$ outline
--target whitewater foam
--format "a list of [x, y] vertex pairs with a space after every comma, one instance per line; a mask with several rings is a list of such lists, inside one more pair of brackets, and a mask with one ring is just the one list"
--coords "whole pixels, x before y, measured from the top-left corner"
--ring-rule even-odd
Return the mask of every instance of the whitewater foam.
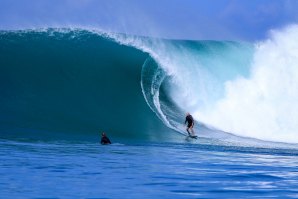
[[237, 79], [225, 82], [225, 97], [217, 102], [214, 108], [203, 111], [198, 109], [195, 115], [200, 118], [204, 122], [211, 124], [222, 130], [234, 133], [238, 135], [251, 137], [266, 140], [293, 143], [298, 143], [298, 136], [297, 132], [298, 126], [298, 122], [296, 118], [298, 117], [298, 40], [298, 26], [294, 25], [279, 31], [272, 31], [269, 39], [256, 44], [254, 57], [250, 76], [246, 78], [239, 76]]

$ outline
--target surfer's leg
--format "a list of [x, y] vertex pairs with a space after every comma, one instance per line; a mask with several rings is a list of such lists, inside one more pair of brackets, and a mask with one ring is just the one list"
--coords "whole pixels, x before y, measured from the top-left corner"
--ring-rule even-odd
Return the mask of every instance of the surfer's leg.
[[186, 130], [187, 131], [189, 136], [191, 135], [189, 131], [189, 127], [187, 127]]
[[190, 128], [193, 136], [195, 136], [195, 133], [192, 125]]

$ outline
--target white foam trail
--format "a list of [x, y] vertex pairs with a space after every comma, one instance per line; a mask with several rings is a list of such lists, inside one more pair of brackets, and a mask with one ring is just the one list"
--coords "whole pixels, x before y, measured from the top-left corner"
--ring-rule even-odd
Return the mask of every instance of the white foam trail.
[[231, 132], [238, 135], [251, 137], [265, 140], [292, 143], [298, 143], [298, 48], [298, 25], [293, 25], [280, 31], [272, 31], [270, 39], [260, 43], [256, 44], [256, 50], [250, 76], [249, 78], [238, 77], [236, 80], [225, 82], [225, 97], [216, 103], [215, 107], [203, 112], [198, 109], [195, 115], [203, 121], [225, 131]]

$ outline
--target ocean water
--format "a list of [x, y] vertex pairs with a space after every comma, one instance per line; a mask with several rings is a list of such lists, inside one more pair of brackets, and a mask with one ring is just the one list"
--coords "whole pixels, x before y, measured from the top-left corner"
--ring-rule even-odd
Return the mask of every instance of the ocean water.
[[[298, 72], [297, 68], [298, 60], [298, 27], [293, 25], [283, 29], [272, 31], [266, 40], [253, 43], [237, 41], [204, 41], [170, 40], [111, 33], [102, 31], [75, 29], [50, 29], [7, 31], [0, 31], [0, 184], [1, 198], [298, 198], [297, 180], [298, 170], [298, 121]], [[184, 122], [186, 112], [190, 112], [195, 118], [195, 130], [198, 140], [186, 138]], [[99, 145], [100, 132], [106, 132], [114, 144], [106, 146]]]
[[1, 176], [1, 198], [298, 198], [298, 162], [297, 158], [298, 150], [219, 146], [189, 142], [186, 139], [184, 143], [163, 143], [113, 144], [109, 146], [102, 146], [97, 143], [37, 142], [21, 142], [1, 140], [0, 172]]

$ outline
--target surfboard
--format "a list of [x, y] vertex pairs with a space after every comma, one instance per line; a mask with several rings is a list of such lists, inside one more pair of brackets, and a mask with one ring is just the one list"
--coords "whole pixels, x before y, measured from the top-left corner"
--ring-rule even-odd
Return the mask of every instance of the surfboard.
[[188, 135], [187, 137], [194, 138], [192, 139], [197, 139], [197, 136]]

